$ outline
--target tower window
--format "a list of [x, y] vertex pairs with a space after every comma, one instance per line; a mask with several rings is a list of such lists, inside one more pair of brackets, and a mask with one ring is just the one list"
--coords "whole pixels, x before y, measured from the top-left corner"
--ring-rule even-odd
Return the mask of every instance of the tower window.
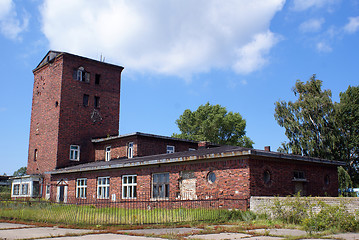
[[99, 108], [100, 106], [100, 97], [96, 96], [94, 98], [94, 106], [95, 108]]
[[107, 146], [109, 147], [106, 147], [105, 154], [105, 161], [110, 161], [111, 159], [111, 146]]
[[84, 94], [83, 97], [83, 106], [88, 106], [89, 96], [90, 95]]
[[133, 142], [129, 142], [128, 145], [128, 150], [127, 154], [128, 158], [133, 158]]
[[100, 74], [95, 74], [95, 84], [98, 85], [100, 84], [100, 80], [101, 76]]
[[75, 80], [78, 80], [82, 82], [86, 82], [89, 83], [90, 81], [90, 73], [86, 72], [83, 67], [79, 67], [79, 68], [74, 70], [74, 72], [73, 76]]
[[34, 161], [38, 161], [37, 160], [38, 149], [35, 149], [34, 152]]
[[80, 146], [76, 145], [71, 145], [70, 148], [70, 160], [75, 161], [79, 161], [80, 159]]

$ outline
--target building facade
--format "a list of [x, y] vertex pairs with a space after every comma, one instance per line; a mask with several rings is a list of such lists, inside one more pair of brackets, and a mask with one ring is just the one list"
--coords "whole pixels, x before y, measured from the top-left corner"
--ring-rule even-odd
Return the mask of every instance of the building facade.
[[50, 51], [33, 71], [34, 79], [27, 176], [14, 179], [12, 185], [12, 197], [41, 197], [60, 202], [75, 202], [87, 200], [98, 202], [110, 202], [143, 198], [147, 199], [178, 200], [222, 198], [236, 200], [226, 207], [247, 209], [249, 196], [285, 196], [297, 193], [304, 195], [321, 196], [327, 195], [334, 196], [338, 195], [337, 165], [344, 165], [340, 162], [277, 153], [266, 150], [247, 149], [234, 146], [223, 146], [137, 132], [132, 134], [118, 135], [120, 109], [119, 109], [122, 67], [62, 52]]

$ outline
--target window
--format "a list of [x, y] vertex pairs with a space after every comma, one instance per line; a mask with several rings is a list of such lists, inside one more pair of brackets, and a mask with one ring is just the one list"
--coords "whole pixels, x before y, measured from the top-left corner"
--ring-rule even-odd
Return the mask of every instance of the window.
[[99, 108], [100, 106], [100, 97], [96, 96], [94, 98], [94, 106], [95, 108]]
[[76, 197], [79, 198], [86, 198], [87, 196], [87, 179], [85, 178], [79, 178], [81, 179], [77, 179], [76, 193]]
[[98, 179], [97, 194], [97, 198], [100, 199], [108, 199], [109, 197], [110, 178], [108, 177], [99, 177]]
[[137, 196], [137, 175], [124, 175], [122, 178], [122, 198], [128, 198], [126, 199], [132, 198], [136, 198]]
[[37, 160], [38, 149], [35, 149], [34, 152], [34, 161], [38, 161]]
[[167, 153], [174, 153], [175, 151], [175, 147], [170, 145], [167, 145]]
[[305, 180], [305, 175], [303, 171], [294, 171], [294, 180]]
[[89, 96], [90, 95], [84, 94], [83, 97], [83, 106], [88, 106]]
[[212, 184], [213, 183], [216, 181], [216, 176], [214, 172], [209, 172], [207, 176], [207, 181]]
[[80, 157], [80, 146], [76, 145], [71, 145], [70, 148], [70, 160], [77, 161], [79, 161]]
[[265, 170], [263, 173], [263, 180], [265, 184], [269, 184], [271, 181], [271, 174], [269, 170]]
[[129, 142], [128, 145], [128, 150], [127, 154], [128, 158], [133, 158], [133, 142]]
[[95, 84], [98, 85], [100, 84], [100, 79], [101, 75], [99, 74], [95, 74]]
[[330, 179], [329, 175], [326, 175], [324, 179], [325, 186], [326, 184], [328, 186], [330, 183]]
[[46, 195], [50, 195], [51, 186], [52, 185], [48, 184], [46, 186]]
[[29, 194], [28, 190], [29, 192], [29, 185], [27, 182], [26, 184], [22, 184], [21, 187], [21, 195], [28, 195]]
[[155, 198], [168, 198], [169, 196], [169, 173], [156, 173], [158, 174], [153, 174], [152, 191], [152, 197]]
[[105, 152], [105, 161], [110, 161], [111, 159], [111, 146], [107, 146], [109, 147], [106, 147]]
[[73, 76], [75, 80], [78, 80], [82, 82], [86, 82], [89, 83], [90, 81], [90, 73], [86, 72], [83, 67], [79, 67], [79, 68], [74, 70], [74, 72]]
[[13, 187], [13, 195], [19, 195], [20, 193], [20, 184], [14, 184]]

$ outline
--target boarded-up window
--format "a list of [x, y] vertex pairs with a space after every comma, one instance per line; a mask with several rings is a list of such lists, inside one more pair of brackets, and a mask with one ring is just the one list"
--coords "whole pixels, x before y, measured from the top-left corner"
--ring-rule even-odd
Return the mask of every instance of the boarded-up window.
[[196, 190], [196, 179], [195, 175], [193, 171], [182, 171], [181, 173], [181, 177], [179, 185], [180, 185], [180, 198], [183, 200], [192, 200], [197, 199]]

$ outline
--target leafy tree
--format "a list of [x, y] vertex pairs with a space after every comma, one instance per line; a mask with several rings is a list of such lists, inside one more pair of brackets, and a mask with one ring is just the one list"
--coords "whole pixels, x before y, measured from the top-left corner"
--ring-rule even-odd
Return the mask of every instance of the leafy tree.
[[226, 108], [219, 105], [212, 105], [207, 102], [205, 105], [199, 106], [197, 110], [192, 112], [192, 111], [188, 109], [175, 121], [181, 132], [180, 134], [173, 133], [172, 137], [198, 141], [207, 141], [218, 144], [233, 145], [252, 148], [253, 142], [249, 137], [245, 136], [246, 132], [245, 130], [246, 122], [239, 113], [227, 112]]
[[350, 194], [348, 191], [348, 189], [353, 187], [353, 184], [351, 179], [347, 171], [341, 166], [339, 167], [338, 168], [338, 175], [339, 189], [342, 195], [345, 196], [350, 196]]
[[335, 158], [335, 144], [337, 135], [334, 119], [334, 105], [331, 99], [331, 90], [322, 90], [322, 81], [317, 79], [314, 74], [306, 83], [297, 80], [292, 92], [299, 98], [294, 102], [290, 101], [288, 102], [282, 101], [276, 102], [275, 113], [275, 118], [280, 126], [286, 129], [285, 133], [289, 140], [289, 143], [283, 143], [281, 148], [277, 150], [283, 152], [290, 152], [296, 154], [315, 157], [319, 157], [329, 159]]
[[13, 173], [13, 176], [22, 176], [26, 175], [27, 168], [26, 167], [22, 167], [20, 168]]
[[349, 86], [347, 90], [340, 94], [340, 103], [336, 105], [336, 122], [341, 134], [338, 143], [337, 141], [338, 150], [340, 153], [341, 159], [348, 163], [348, 171], [355, 183], [359, 183], [358, 165], [359, 163], [359, 86], [355, 87]]

